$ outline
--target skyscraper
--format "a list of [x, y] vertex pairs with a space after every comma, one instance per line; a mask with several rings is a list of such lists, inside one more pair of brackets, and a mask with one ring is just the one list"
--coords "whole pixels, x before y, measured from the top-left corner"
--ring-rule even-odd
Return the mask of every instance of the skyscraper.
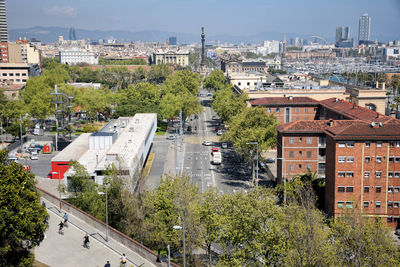
[[7, 24], [6, 7], [6, 0], [0, 0], [0, 42], [8, 42], [8, 28]]
[[168, 40], [168, 44], [172, 46], [178, 45], [177, 44], [177, 38], [175, 37], [169, 37]]
[[359, 22], [359, 43], [362, 43], [362, 41], [369, 41], [370, 39], [370, 24], [371, 20], [368, 14], [364, 14], [360, 17]]
[[339, 42], [343, 40], [348, 40], [349, 38], [349, 27], [337, 27], [336, 30], [336, 42]]

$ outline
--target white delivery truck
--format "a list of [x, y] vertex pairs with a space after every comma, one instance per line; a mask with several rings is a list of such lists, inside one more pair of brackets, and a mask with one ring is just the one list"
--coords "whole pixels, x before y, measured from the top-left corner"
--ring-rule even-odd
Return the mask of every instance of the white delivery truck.
[[213, 164], [216, 165], [220, 165], [222, 161], [222, 157], [221, 152], [213, 152]]

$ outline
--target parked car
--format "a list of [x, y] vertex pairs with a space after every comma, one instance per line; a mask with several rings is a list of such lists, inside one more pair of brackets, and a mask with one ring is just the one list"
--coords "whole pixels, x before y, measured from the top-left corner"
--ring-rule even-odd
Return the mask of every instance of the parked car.
[[212, 143], [208, 141], [203, 141], [202, 145], [208, 146], [212, 145]]
[[207, 93], [207, 96], [213, 96], [213, 94], [211, 93]]
[[213, 155], [214, 153], [219, 151], [220, 150], [216, 147], [212, 148], [211, 154]]
[[223, 134], [222, 130], [218, 130], [217, 133], [218, 136], [221, 136]]
[[225, 149], [229, 147], [228, 146], [227, 143], [222, 143], [221, 147]]
[[35, 151], [31, 153], [30, 159], [33, 160], [38, 160], [38, 153]]
[[167, 138], [167, 140], [174, 140], [175, 139], [175, 135], [168, 135]]
[[275, 159], [273, 158], [268, 158], [264, 161], [267, 163], [275, 163]]

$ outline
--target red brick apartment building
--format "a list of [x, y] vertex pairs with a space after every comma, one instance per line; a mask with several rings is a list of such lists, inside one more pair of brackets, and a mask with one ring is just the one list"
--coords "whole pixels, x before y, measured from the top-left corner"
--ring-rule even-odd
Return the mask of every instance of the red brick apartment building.
[[[316, 101], [308, 98], [300, 99], [290, 98], [260, 99], [249, 101], [252, 106], [264, 106], [268, 112], [275, 113], [282, 122], [291, 121], [280, 124], [277, 128], [278, 133], [277, 142], [277, 157], [282, 159], [277, 160], [277, 177], [279, 183], [285, 176], [288, 180], [297, 174], [307, 173], [307, 168], [325, 178], [326, 183], [325, 202], [325, 208], [329, 215], [336, 217], [343, 209], [357, 207], [363, 210], [365, 214], [381, 216], [390, 225], [394, 227], [400, 222], [400, 120], [395, 119], [345, 101], [334, 98], [321, 101]], [[291, 113], [287, 120], [286, 113], [281, 115], [282, 109], [290, 108]], [[311, 117], [310, 106], [313, 106], [313, 119], [305, 120]], [[305, 115], [305, 108], [309, 108], [310, 115]], [[298, 120], [294, 112], [298, 107]]]

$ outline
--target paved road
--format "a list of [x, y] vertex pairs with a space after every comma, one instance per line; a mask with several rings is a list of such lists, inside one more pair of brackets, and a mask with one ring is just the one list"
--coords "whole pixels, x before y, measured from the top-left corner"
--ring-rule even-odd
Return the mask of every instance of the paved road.
[[[111, 239], [107, 243], [105, 240], [105, 234], [97, 232], [95, 228], [91, 227], [72, 215], [69, 215], [69, 227], [65, 228], [63, 236], [58, 233], [58, 225], [61, 221], [61, 217], [63, 213], [59, 213], [58, 208], [46, 201], [46, 206], [50, 215], [49, 226], [45, 234], [45, 238], [42, 242], [39, 247], [35, 248], [35, 259], [49, 266], [69, 266], [73, 267], [82, 266], [104, 266], [107, 260], [111, 262], [111, 266], [119, 266], [119, 264], [122, 253], [125, 253], [129, 261], [129, 266], [137, 266], [144, 264], [143, 266], [156, 266], [127, 248]], [[86, 232], [90, 234], [90, 249], [83, 248], [83, 237]]]

